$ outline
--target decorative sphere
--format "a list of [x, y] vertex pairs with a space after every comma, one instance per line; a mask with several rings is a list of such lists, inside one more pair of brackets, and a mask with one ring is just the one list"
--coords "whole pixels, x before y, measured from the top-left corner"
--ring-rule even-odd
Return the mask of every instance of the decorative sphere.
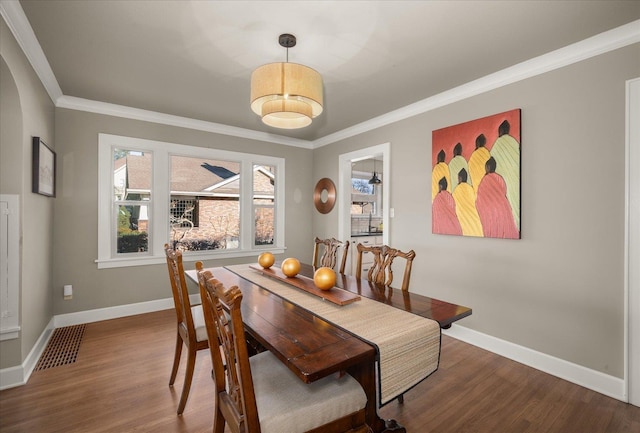
[[314, 282], [317, 287], [322, 290], [329, 290], [335, 286], [336, 280], [336, 274], [334, 270], [328, 267], [320, 267], [315, 271], [314, 276]]
[[284, 274], [288, 277], [294, 277], [299, 273], [300, 269], [300, 263], [298, 259], [292, 258], [287, 258], [282, 262], [281, 269]]
[[274, 255], [270, 252], [266, 252], [259, 255], [258, 260], [259, 265], [265, 269], [269, 268], [274, 264], [275, 260], [275, 259]]

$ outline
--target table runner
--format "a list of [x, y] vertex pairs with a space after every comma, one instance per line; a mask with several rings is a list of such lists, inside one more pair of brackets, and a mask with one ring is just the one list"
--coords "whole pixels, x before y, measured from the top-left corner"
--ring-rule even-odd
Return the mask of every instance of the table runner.
[[378, 353], [377, 371], [378, 379], [378, 403], [380, 408], [422, 381], [438, 368], [440, 355], [441, 337], [440, 326], [436, 321], [419, 316], [373, 300], [365, 298], [347, 305], [339, 306], [287, 284], [265, 276], [243, 264], [224, 267], [227, 269], [263, 288], [305, 309], [352, 334], [374, 345]]

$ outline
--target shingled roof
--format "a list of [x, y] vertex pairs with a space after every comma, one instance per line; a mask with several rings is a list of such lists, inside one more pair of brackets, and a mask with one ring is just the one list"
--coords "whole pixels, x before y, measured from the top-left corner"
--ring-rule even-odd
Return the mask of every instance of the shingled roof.
[[[171, 156], [171, 193], [213, 193], [227, 195], [237, 195], [239, 191], [239, 177], [240, 163], [236, 162], [215, 160], [182, 156]], [[141, 154], [130, 154], [116, 161], [114, 165], [116, 169], [121, 167], [124, 162], [127, 167], [127, 189], [139, 191], [149, 191], [152, 177], [152, 154], [148, 153]]]

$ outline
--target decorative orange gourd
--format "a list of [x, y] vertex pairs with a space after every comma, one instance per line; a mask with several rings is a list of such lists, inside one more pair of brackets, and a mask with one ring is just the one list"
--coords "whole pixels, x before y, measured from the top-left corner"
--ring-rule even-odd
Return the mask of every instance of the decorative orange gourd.
[[259, 265], [265, 269], [269, 268], [274, 264], [275, 260], [275, 259], [274, 255], [270, 252], [266, 252], [259, 255], [258, 260]]
[[288, 277], [294, 277], [299, 273], [300, 269], [300, 263], [298, 259], [292, 258], [287, 258], [282, 262], [281, 269], [284, 274]]
[[335, 286], [336, 280], [336, 274], [334, 270], [328, 267], [320, 267], [315, 271], [314, 276], [314, 283], [319, 289], [324, 290], [329, 290]]

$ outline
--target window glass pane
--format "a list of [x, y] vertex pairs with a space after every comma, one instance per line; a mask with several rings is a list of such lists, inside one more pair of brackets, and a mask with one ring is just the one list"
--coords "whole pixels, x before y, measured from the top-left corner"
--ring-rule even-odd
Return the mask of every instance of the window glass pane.
[[239, 222], [240, 162], [181, 156], [171, 156], [171, 176], [170, 181], [171, 191], [169, 215], [171, 235], [172, 240], [183, 250], [196, 251], [239, 248]]
[[148, 229], [149, 225], [148, 208], [150, 203], [152, 171], [152, 153], [116, 148], [113, 152], [113, 197], [116, 207], [116, 237], [117, 241], [116, 250], [118, 254], [122, 254], [148, 252], [149, 248]]
[[148, 152], [135, 151], [122, 149], [114, 149], [113, 155], [114, 161], [114, 199], [118, 201], [131, 200], [142, 200], [149, 199], [151, 195], [152, 163], [152, 154]]
[[146, 205], [118, 205], [117, 210], [117, 253], [131, 253], [144, 252], [148, 251], [148, 210]]
[[272, 206], [270, 207], [255, 207], [255, 245], [274, 245], [274, 210]]
[[362, 194], [374, 194], [374, 184], [369, 184], [367, 179], [357, 178], [352, 178], [352, 192]]
[[274, 245], [274, 231], [275, 223], [274, 216], [275, 194], [275, 167], [264, 165], [254, 165], [253, 170], [253, 196], [254, 218], [255, 231], [254, 232], [254, 245]]

